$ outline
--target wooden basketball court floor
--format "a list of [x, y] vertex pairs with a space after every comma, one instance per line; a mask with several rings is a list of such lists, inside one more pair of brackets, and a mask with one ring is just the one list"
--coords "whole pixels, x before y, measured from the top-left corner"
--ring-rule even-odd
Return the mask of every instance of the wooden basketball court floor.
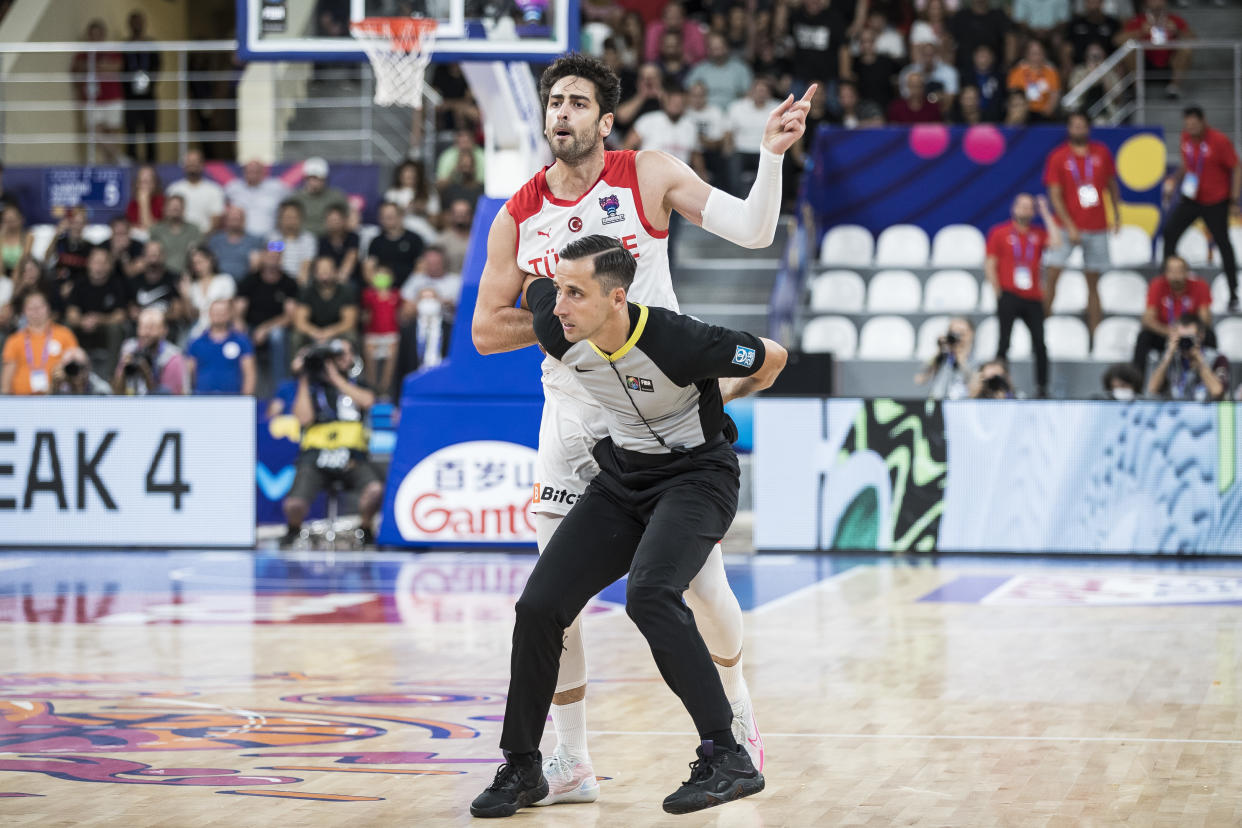
[[[591, 667], [588, 709], [594, 767], [603, 779], [598, 803], [521, 811], [511, 824], [561, 826], [1079, 826], [1242, 825], [1241, 565], [1229, 562], [973, 558], [931, 559], [761, 556], [730, 560], [730, 579], [746, 611], [745, 668], [767, 746], [767, 791], [752, 798], [681, 818], [663, 814], [659, 802], [686, 776], [695, 743], [686, 714], [661, 682], [613, 587], [592, 605], [586, 624]], [[512, 604], [531, 566], [531, 556], [224, 553], [11, 553], [0, 554], [0, 824], [7, 826], [432, 826], [469, 824], [468, 803], [492, 780], [505, 690]]]

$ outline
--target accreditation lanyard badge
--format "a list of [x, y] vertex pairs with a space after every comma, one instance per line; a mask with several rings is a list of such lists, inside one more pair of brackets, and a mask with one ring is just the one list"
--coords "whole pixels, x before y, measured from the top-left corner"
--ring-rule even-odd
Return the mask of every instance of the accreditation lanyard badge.
[[1077, 162], [1072, 156], [1070, 160], [1070, 168], [1075, 182], [1077, 195], [1080, 206], [1085, 209], [1094, 208], [1100, 204], [1100, 194], [1094, 182], [1093, 171], [1093, 157], [1088, 153], [1085, 160], [1084, 171], [1080, 174]]
[[1022, 235], [1016, 233], [1012, 238], [1012, 244], [1014, 255], [1014, 286], [1017, 290], [1026, 291], [1031, 290], [1034, 286], [1034, 260], [1038, 247], [1033, 243], [1029, 251], [1024, 249], [1024, 239]]
[[1204, 167], [1207, 150], [1207, 142], [1199, 142], [1197, 158], [1187, 151], [1187, 168], [1181, 186], [1181, 192], [1184, 197], [1193, 200], [1197, 198], [1201, 178]]
[[31, 336], [27, 331], [25, 338], [25, 354], [30, 377], [29, 382], [31, 393], [38, 394], [45, 394], [50, 392], [50, 378], [47, 368], [49, 357], [54, 345], [56, 354], [60, 353], [60, 343], [53, 341], [50, 331], [45, 334], [40, 367], [36, 369]]

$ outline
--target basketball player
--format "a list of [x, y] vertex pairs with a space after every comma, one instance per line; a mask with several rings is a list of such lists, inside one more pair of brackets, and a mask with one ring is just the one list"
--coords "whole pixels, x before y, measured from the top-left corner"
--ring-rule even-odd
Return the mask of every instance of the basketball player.
[[[814, 86], [796, 103], [791, 95], [769, 115], [755, 183], [745, 201], [710, 186], [683, 163], [660, 151], [604, 151], [619, 100], [619, 79], [603, 62], [578, 53], [559, 58], [540, 77], [540, 95], [545, 108], [545, 134], [556, 162], [530, 179], [496, 216], [489, 233], [487, 261], [482, 274], [472, 328], [475, 346], [484, 354], [513, 350], [536, 344], [530, 311], [516, 307], [527, 276], [553, 276], [558, 251], [578, 238], [600, 232], [618, 238], [638, 262], [630, 297], [641, 304], [678, 310], [668, 263], [667, 238], [672, 211], [722, 238], [752, 249], [771, 245], [779, 215], [783, 153], [802, 136]], [[547, 359], [542, 373], [545, 398], [536, 465], [539, 496], [535, 504], [537, 541], [542, 552], [561, 520], [599, 470], [590, 450], [608, 434], [602, 411], [577, 382], [574, 369]], [[748, 749], [756, 769], [763, 770], [763, 749], [741, 667], [742, 612], [727, 582], [719, 544], [684, 594], [733, 707], [736, 739]], [[585, 699], [587, 672], [579, 618], [567, 629], [551, 714], [559, 745], [543, 764], [550, 792], [539, 804], [594, 801], [599, 793], [586, 742]]]

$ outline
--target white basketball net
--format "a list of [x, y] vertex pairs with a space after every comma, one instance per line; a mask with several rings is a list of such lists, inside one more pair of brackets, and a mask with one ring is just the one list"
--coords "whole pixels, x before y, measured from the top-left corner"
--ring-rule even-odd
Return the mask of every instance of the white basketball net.
[[376, 83], [374, 98], [375, 103], [382, 106], [403, 105], [418, 109], [422, 106], [425, 71], [430, 62], [434, 46], [436, 21], [424, 18], [368, 18], [351, 25], [351, 32], [363, 49], [372, 65]]

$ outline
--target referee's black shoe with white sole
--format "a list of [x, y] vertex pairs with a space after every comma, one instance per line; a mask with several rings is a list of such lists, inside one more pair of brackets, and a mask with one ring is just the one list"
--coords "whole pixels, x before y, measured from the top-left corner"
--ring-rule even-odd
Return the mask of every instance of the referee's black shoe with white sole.
[[679, 789], [664, 800], [662, 809], [671, 814], [684, 814], [716, 806], [760, 792], [765, 788], [764, 777], [755, 768], [747, 751], [740, 746], [733, 750], [715, 746], [712, 741], [706, 740], [697, 750], [698, 758], [690, 764], [691, 776]]
[[505, 753], [507, 762], [499, 767], [492, 784], [471, 803], [470, 811], [473, 816], [485, 818], [508, 817], [514, 815], [519, 808], [530, 807], [548, 795], [549, 789], [548, 783], [543, 774], [541, 755], [537, 752], [521, 756]]

